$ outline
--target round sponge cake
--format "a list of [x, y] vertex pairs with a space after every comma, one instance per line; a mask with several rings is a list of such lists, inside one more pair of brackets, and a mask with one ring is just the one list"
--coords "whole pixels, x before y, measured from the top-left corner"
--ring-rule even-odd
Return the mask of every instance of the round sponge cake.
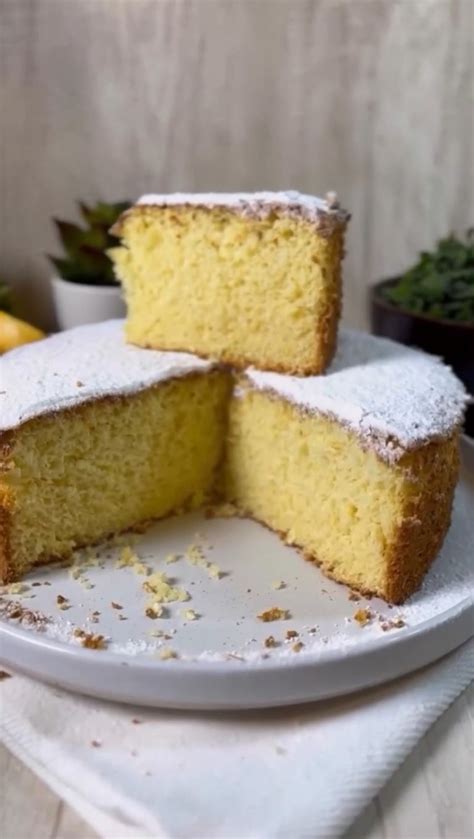
[[240, 512], [264, 522], [322, 566], [325, 573], [357, 589], [399, 603], [415, 590], [437, 552], [447, 529], [458, 469], [458, 434], [467, 397], [459, 380], [436, 358], [363, 333], [342, 329], [337, 354], [326, 375], [303, 378], [249, 369], [234, 382], [231, 371], [192, 355], [143, 349], [124, 343], [122, 320], [72, 329], [0, 357], [0, 577], [14, 580], [35, 564], [70, 555], [74, 548], [173, 512], [206, 504], [219, 496], [231, 501]]

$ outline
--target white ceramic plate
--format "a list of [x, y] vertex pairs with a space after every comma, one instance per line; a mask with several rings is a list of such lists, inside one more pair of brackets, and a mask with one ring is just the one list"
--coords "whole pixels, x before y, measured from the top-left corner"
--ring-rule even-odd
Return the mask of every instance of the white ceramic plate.
[[[130, 567], [115, 567], [123, 547], [106, 546], [97, 551], [98, 565], [84, 566], [79, 579], [74, 579], [70, 568], [45, 567], [28, 576], [24, 593], [4, 593], [0, 607], [0, 648], [2, 665], [65, 688], [116, 701], [177, 708], [210, 709], [250, 708], [296, 703], [340, 695], [392, 679], [438, 659], [468, 639], [473, 630], [474, 552], [474, 447], [464, 440], [462, 479], [457, 491], [452, 525], [443, 548], [419, 592], [401, 607], [390, 608], [381, 600], [350, 600], [348, 589], [326, 579], [317, 568], [280, 542], [278, 537], [254, 522], [224, 518], [208, 520], [198, 513], [158, 523], [134, 541], [133, 550], [152, 571], [162, 571], [191, 596], [190, 601], [170, 603], [163, 617], [153, 619], [144, 615], [149, 596], [142, 590], [145, 577]], [[223, 573], [217, 580], [205, 568], [191, 564], [184, 554], [191, 545], [200, 545], [206, 561], [217, 564]], [[78, 628], [105, 636], [107, 648], [99, 650], [84, 649], [74, 631]], [[289, 611], [289, 618], [264, 624], [256, 615], [274, 605]], [[369, 608], [373, 619], [362, 628], [354, 618], [356, 610]], [[12, 602], [19, 604], [23, 619], [7, 616]], [[382, 624], [402, 618], [405, 626], [383, 629]], [[163, 648], [173, 651], [178, 657], [162, 660]], [[58, 608], [57, 595], [67, 598], [67, 609]], [[183, 612], [192, 608], [199, 617], [190, 621]], [[180, 554], [178, 561], [166, 564], [168, 554]], [[265, 647], [265, 639], [272, 635], [277, 646]], [[286, 640], [287, 630], [297, 631], [298, 637]], [[297, 642], [304, 644], [298, 652], [292, 649]], [[278, 581], [285, 583], [281, 589], [272, 587]], [[156, 637], [160, 631], [170, 637]]]

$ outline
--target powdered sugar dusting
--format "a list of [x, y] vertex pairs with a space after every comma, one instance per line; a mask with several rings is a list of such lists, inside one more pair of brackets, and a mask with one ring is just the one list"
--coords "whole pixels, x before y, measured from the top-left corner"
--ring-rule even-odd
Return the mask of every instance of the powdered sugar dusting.
[[73, 407], [96, 398], [131, 394], [172, 378], [195, 372], [203, 373], [213, 368], [214, 364], [187, 353], [165, 352], [139, 348], [125, 343], [123, 334], [124, 320], [114, 320], [102, 323], [83, 326], [56, 334], [44, 340], [13, 350], [0, 358], [0, 430], [10, 429], [36, 416]]
[[[346, 224], [350, 217], [349, 213], [340, 207], [336, 194], [331, 192], [324, 198], [305, 194], [292, 190], [275, 192], [265, 191], [250, 193], [195, 193], [149, 194], [143, 195], [134, 206], [201, 206], [210, 209], [218, 207], [227, 207], [245, 216], [265, 217], [275, 210], [303, 218], [318, 226], [331, 230], [338, 226]], [[119, 220], [115, 228], [115, 232], [120, 232], [121, 220]], [[133, 212], [133, 208], [122, 215], [121, 219]]]
[[389, 462], [396, 462], [407, 451], [431, 440], [446, 437], [461, 423], [468, 397], [463, 386], [450, 369], [437, 358], [391, 341], [348, 329], [341, 329], [336, 357], [325, 375], [303, 378], [249, 369], [246, 374], [253, 386], [259, 389], [274, 392], [308, 411], [334, 417], [346, 425], [378, 452], [379, 456]]

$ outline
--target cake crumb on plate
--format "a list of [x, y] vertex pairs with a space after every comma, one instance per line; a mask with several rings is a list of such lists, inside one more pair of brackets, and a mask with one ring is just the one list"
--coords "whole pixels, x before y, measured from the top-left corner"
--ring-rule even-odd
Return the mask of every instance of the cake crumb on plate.
[[158, 653], [158, 657], [162, 660], [176, 659], [178, 656], [176, 651], [171, 648], [167, 647], [163, 647]]
[[356, 611], [353, 616], [354, 620], [362, 627], [368, 624], [372, 620], [373, 616], [372, 612], [367, 608], [363, 608]]
[[271, 607], [257, 615], [258, 619], [264, 622], [270, 622], [278, 620], [284, 620], [289, 617], [289, 613], [287, 609], [283, 609], [279, 607]]

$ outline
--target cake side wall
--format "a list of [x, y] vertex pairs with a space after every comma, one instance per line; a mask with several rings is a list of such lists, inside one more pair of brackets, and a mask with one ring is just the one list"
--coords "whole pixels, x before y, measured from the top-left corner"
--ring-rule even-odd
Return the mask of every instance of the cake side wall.
[[127, 221], [132, 215], [157, 208], [179, 211], [188, 209], [225, 210], [239, 216], [263, 220], [274, 213], [291, 218], [308, 221], [322, 236], [330, 237], [338, 230], [345, 229], [351, 217], [348, 211], [341, 208], [335, 193], [331, 193], [324, 199], [297, 193], [255, 193], [187, 193], [179, 193], [164, 195], [144, 195], [131, 207], [123, 212], [109, 231], [119, 238], [123, 236]]
[[5, 481], [3, 477], [10, 467], [14, 436], [12, 432], [1, 432], [0, 435], [0, 583], [5, 583], [9, 582], [13, 579], [14, 575], [11, 563], [10, 538], [12, 509], [14, 502], [14, 496], [12, 491]]
[[339, 321], [342, 311], [343, 297], [342, 268], [344, 253], [345, 228], [340, 228], [332, 235], [329, 243], [331, 256], [327, 263], [329, 267], [325, 269], [328, 273], [327, 286], [327, 300], [317, 314], [315, 322], [315, 346], [321, 348], [315, 354], [314, 367], [302, 372], [310, 375], [316, 372], [324, 372], [330, 364], [336, 352]]
[[418, 589], [428, 569], [438, 554], [450, 525], [452, 505], [459, 472], [459, 436], [457, 432], [448, 439], [430, 443], [412, 453], [407, 454], [400, 463], [400, 468], [407, 470], [407, 494], [404, 505], [403, 516], [395, 543], [392, 547], [387, 562], [386, 599], [394, 603], [401, 603]]

